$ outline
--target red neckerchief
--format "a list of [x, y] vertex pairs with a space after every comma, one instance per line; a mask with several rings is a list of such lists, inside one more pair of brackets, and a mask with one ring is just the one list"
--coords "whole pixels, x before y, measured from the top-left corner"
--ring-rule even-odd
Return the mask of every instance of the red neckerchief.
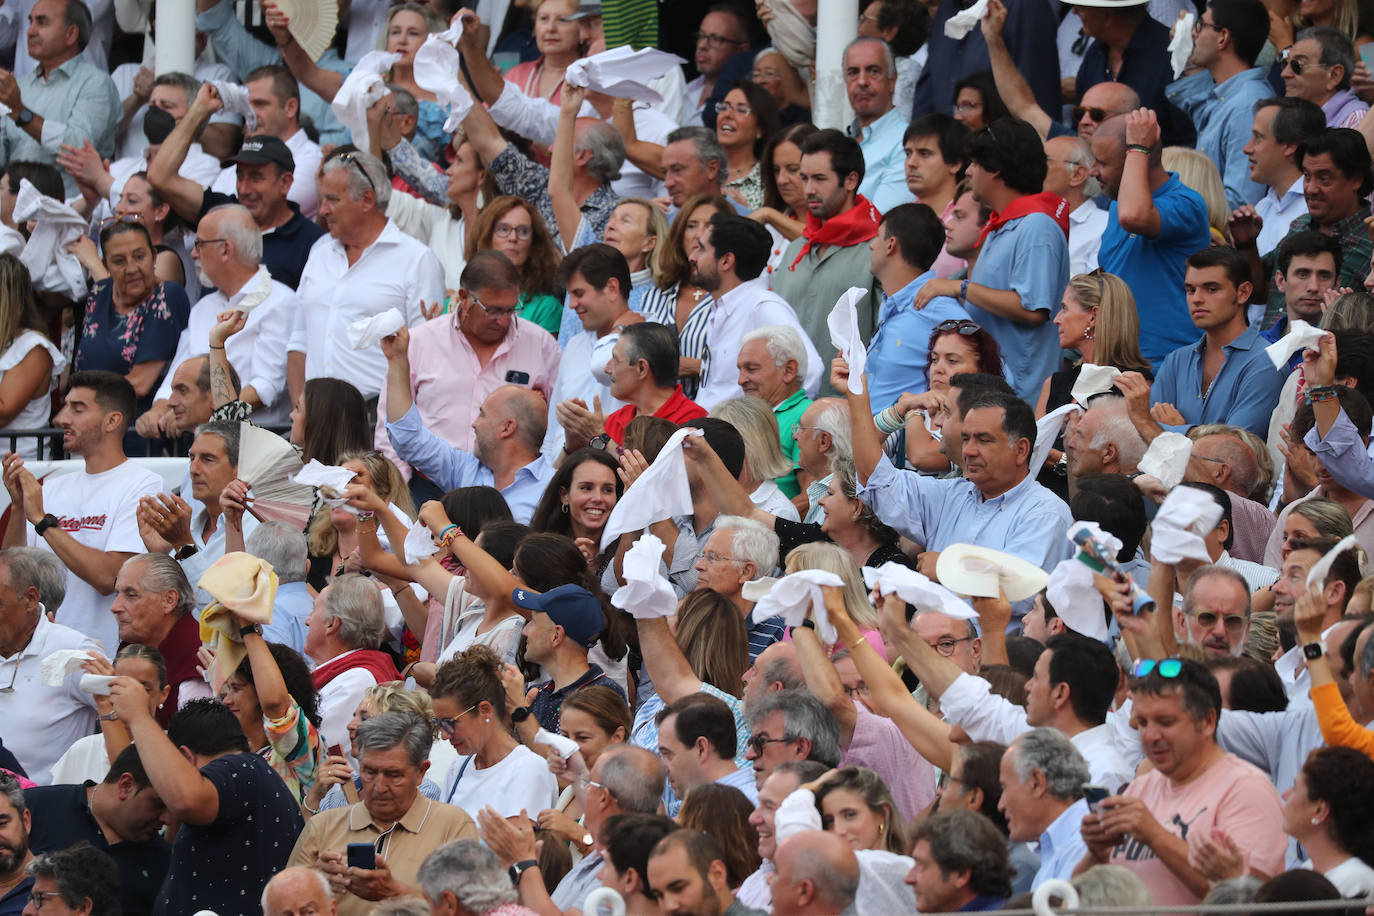
[[400, 676], [390, 655], [380, 650], [364, 649], [334, 659], [318, 666], [312, 673], [312, 679], [316, 690], [320, 689], [344, 671], [356, 668], [362, 668], [370, 672], [379, 684], [399, 680]]
[[1069, 233], [1069, 208], [1066, 200], [1056, 194], [1043, 192], [1017, 198], [1001, 211], [993, 214], [983, 228], [977, 242], [979, 249], [988, 235], [1010, 221], [1035, 213], [1043, 213], [1052, 217], [1067, 237]]
[[846, 247], [871, 240], [877, 235], [879, 223], [879, 213], [868, 200], [861, 195], [856, 195], [855, 206], [823, 222], [808, 211], [802, 235], [805, 241], [799, 253], [788, 269], [793, 270], [814, 245], [831, 245]]

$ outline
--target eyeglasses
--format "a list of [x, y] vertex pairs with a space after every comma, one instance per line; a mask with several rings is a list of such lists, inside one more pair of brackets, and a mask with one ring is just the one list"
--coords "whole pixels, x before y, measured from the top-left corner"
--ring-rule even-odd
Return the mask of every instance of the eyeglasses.
[[45, 900], [49, 898], [60, 897], [60, 893], [56, 892], [44, 892], [35, 890], [30, 892], [27, 899], [35, 910], [42, 910], [44, 905]]
[[756, 757], [762, 755], [766, 745], [774, 743], [789, 743], [799, 739], [792, 737], [769, 738], [765, 735], [756, 734], [751, 736], [747, 743], [747, 748], [753, 752]]
[[377, 189], [375, 184], [355, 152], [350, 152], [339, 155], [338, 159], [346, 164], [350, 164], [356, 167], [357, 171], [364, 177], [375, 198], [377, 194]]
[[1201, 611], [1193, 615], [1200, 626], [1206, 630], [1212, 630], [1219, 620], [1223, 620], [1226, 629], [1229, 633], [1238, 634], [1244, 631], [1248, 621], [1246, 616], [1237, 614], [1223, 615], [1209, 611]]
[[875, 24], [879, 23], [879, 18], [876, 16], [869, 15], [865, 12], [859, 14], [859, 22], [871, 22]]
[[743, 104], [734, 104], [723, 101], [717, 103], [716, 109], [718, 113], [732, 112], [741, 117], [748, 117], [754, 112], [750, 106]]
[[950, 332], [955, 331], [964, 336], [972, 336], [982, 331], [981, 326], [968, 319], [948, 319], [938, 324], [936, 328], [937, 332]]
[[457, 723], [462, 717], [472, 712], [478, 707], [474, 704], [454, 717], [440, 718], [435, 718], [434, 722], [442, 736], [446, 737], [450, 736], [455, 732]]
[[943, 656], [948, 657], [952, 656], [957, 646], [961, 643], [971, 641], [974, 637], [966, 636], [961, 638], [945, 637], [934, 643], [930, 644], [937, 652]]
[[854, 699], [864, 696], [869, 696], [871, 692], [868, 686], [864, 683], [852, 686], [846, 686], [843, 688], [847, 697]]
[[1317, 61], [1310, 61], [1305, 58], [1291, 56], [1290, 52], [1285, 52], [1281, 58], [1283, 65], [1289, 69], [1296, 76], [1301, 75], [1305, 69], [1310, 68], [1330, 69], [1330, 66], [1325, 65]]
[[225, 243], [229, 240], [223, 238], [209, 239], [201, 239], [197, 238], [193, 243], [193, 250], [198, 251], [202, 249], [205, 245], [220, 243]]
[[791, 434], [793, 439], [797, 439], [802, 431], [818, 431], [820, 427], [806, 427], [800, 424], [800, 422], [794, 422], [791, 429]]
[[1132, 676], [1136, 678], [1142, 678], [1157, 670], [1161, 677], [1170, 679], [1178, 677], [1182, 670], [1182, 660], [1175, 658], [1161, 660], [1145, 659], [1137, 662], [1132, 671]]
[[743, 562], [736, 558], [726, 555], [719, 554], [714, 551], [707, 551], [702, 554], [702, 559], [709, 563], [713, 564], [723, 562]]
[[1080, 122], [1086, 113], [1095, 123], [1100, 123], [1112, 116], [1125, 113], [1125, 111], [1105, 109], [1097, 107], [1086, 107], [1080, 105], [1072, 108], [1071, 113], [1073, 122]]
[[728, 45], [740, 45], [745, 43], [744, 41], [731, 39], [725, 36], [698, 31], [692, 35], [694, 44], [704, 41], [711, 47], [720, 47]]
[[1213, 23], [1205, 21], [1199, 18], [1194, 23], [1192, 27], [1192, 33], [1195, 35], [1199, 34], [1203, 29], [1209, 28], [1218, 32], [1223, 31]]
[[509, 238], [513, 236], [522, 241], [532, 238], [532, 227], [528, 226], [515, 226], [503, 223], [497, 223], [493, 230], [493, 235], [498, 238]]
[[969, 113], [983, 108], [982, 102], [965, 101], [954, 104], [953, 109], [955, 114], [962, 113]]
[[491, 318], [501, 319], [504, 318], [508, 319], [514, 317], [517, 312], [517, 308], [491, 308], [486, 306], [475, 294], [469, 291], [469, 295], [473, 302], [480, 307], [487, 316]]

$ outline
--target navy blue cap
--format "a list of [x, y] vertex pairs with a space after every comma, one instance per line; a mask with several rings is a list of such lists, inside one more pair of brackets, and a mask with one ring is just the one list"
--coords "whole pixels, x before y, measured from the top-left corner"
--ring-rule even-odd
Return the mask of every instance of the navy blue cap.
[[576, 585], [566, 584], [542, 593], [524, 589], [514, 589], [511, 600], [518, 606], [525, 609], [545, 613], [573, 639], [584, 647], [589, 647], [597, 641], [605, 627], [605, 616], [600, 600], [586, 589]]

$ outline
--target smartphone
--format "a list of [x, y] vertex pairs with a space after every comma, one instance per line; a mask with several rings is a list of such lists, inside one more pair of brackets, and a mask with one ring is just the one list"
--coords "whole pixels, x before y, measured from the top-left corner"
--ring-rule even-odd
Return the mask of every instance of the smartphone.
[[1107, 788], [1097, 785], [1084, 785], [1083, 790], [1084, 798], [1093, 814], [1101, 814], [1100, 810], [1101, 802], [1111, 794]]
[[505, 376], [505, 382], [509, 384], [518, 385], [528, 385], [530, 381], [530, 373], [518, 370], [509, 370]]
[[1358, 46], [1358, 53], [1361, 61], [1369, 68], [1374, 67], [1374, 42], [1367, 42]]
[[345, 756], [341, 745], [336, 744], [327, 747], [327, 756]]
[[346, 860], [348, 867], [372, 870], [375, 866], [376, 849], [372, 843], [351, 843], [347, 845]]

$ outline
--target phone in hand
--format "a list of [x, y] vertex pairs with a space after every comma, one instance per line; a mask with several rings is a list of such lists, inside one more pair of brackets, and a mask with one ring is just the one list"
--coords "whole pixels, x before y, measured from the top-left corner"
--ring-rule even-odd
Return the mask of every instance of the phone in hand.
[[1093, 814], [1101, 814], [1101, 802], [1111, 794], [1107, 788], [1099, 785], [1084, 785], [1083, 790], [1084, 798]]
[[345, 756], [342, 747], [338, 743], [327, 747], [327, 756]]
[[505, 376], [506, 383], [516, 385], [528, 385], [530, 381], [530, 373], [519, 370], [509, 370]]
[[346, 860], [348, 867], [371, 870], [376, 868], [376, 851], [373, 843], [351, 843], [347, 845]]

